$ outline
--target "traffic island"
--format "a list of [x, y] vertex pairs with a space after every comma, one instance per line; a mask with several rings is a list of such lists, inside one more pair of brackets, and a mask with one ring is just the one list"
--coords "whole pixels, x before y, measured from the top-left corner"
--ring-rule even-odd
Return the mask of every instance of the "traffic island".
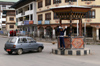
[[67, 55], [78, 56], [89, 55], [90, 53], [90, 49], [86, 48], [84, 49], [67, 49], [63, 50], [57, 49], [52, 49], [52, 53], [58, 55]]
[[[51, 9], [55, 14], [57, 17], [58, 19], [59, 17], [59, 28], [57, 30], [59, 34], [58, 39], [58, 48], [56, 49], [52, 49], [52, 53], [60, 55], [86, 55], [90, 54], [90, 49], [87, 49], [85, 48], [84, 39], [85, 34], [86, 36], [85, 32], [83, 36], [82, 26], [83, 28], [82, 23], [82, 17], [83, 19], [86, 15], [88, 11], [89, 12], [91, 9], [91, 7], [81, 6], [69, 5], [65, 5], [67, 6], [60, 6], [51, 8]], [[80, 23], [77, 24], [77, 29], [78, 27], [77, 32], [77, 36], [73, 35], [73, 22], [72, 24], [73, 20], [78, 20], [76, 21]], [[70, 29], [69, 34], [66, 36], [64, 36], [64, 32], [68, 29], [64, 29], [63, 31], [63, 27], [67, 28], [66, 27], [67, 25]], [[70, 23], [68, 24], [67, 22], [65, 26], [62, 26], [62, 20], [69, 20]], [[63, 50], [60, 50], [61, 49]]]

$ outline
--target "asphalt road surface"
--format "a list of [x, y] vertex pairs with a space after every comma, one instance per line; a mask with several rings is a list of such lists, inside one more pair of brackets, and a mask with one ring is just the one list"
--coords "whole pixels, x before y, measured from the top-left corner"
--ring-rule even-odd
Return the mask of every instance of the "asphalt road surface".
[[0, 37], [0, 66], [100, 66], [100, 45], [91, 45], [85, 46], [91, 49], [91, 54], [86, 56], [66, 56], [56, 55], [51, 53], [52, 48], [56, 48], [56, 45], [52, 45], [51, 43], [44, 43], [44, 47], [45, 47], [43, 51], [44, 52], [39, 53], [35, 52], [31, 52], [25, 53], [21, 55], [15, 55], [17, 54], [10, 55], [6, 54], [8, 53], [4, 51], [4, 45], [8, 38], [4, 37]]

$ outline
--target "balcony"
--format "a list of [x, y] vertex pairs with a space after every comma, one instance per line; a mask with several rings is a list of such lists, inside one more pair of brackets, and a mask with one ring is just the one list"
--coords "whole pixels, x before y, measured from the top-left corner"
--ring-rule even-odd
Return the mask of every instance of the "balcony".
[[6, 24], [2, 24], [2, 26], [6, 26]]
[[19, 21], [17, 25], [19, 26], [23, 25], [23, 21], [20, 21], [20, 23]]
[[27, 10], [29, 11], [25, 11], [25, 15], [33, 14], [33, 10]]
[[22, 13], [18, 13], [20, 14], [16, 15], [16, 18], [21, 17], [22, 17]]
[[4, 16], [6, 16], [6, 14], [1, 15]]
[[2, 18], [2, 21], [6, 21], [6, 18]]

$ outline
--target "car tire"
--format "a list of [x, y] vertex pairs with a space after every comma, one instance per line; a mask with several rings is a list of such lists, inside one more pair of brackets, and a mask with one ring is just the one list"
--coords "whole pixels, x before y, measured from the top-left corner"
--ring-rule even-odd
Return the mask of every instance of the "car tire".
[[38, 52], [42, 52], [42, 47], [39, 47], [38, 50]]
[[12, 52], [8, 52], [8, 54], [12, 54]]
[[23, 51], [22, 49], [18, 49], [17, 52], [18, 55], [20, 55], [24, 52]]

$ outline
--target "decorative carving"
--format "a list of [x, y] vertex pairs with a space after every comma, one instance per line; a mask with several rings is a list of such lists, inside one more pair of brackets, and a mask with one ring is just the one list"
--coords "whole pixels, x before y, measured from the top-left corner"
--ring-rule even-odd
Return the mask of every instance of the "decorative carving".
[[72, 41], [73, 48], [85, 48], [83, 47], [84, 43], [84, 42], [82, 38], [73, 38]]

